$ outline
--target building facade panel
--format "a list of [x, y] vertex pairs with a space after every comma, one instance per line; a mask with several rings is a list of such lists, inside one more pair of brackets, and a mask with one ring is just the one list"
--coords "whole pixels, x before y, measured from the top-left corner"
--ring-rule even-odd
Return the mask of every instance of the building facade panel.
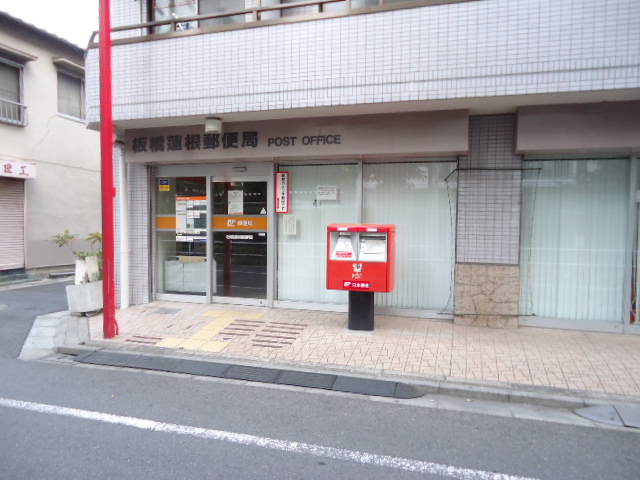
[[[258, 111], [500, 96], [595, 91], [640, 88], [640, 6], [634, 0], [617, 0], [606, 2], [575, 0], [560, 2], [513, 0], [486, 0], [390, 11], [179, 37], [155, 41], [117, 45], [113, 51], [114, 93], [114, 118], [118, 120], [173, 117]], [[89, 122], [95, 122], [99, 119], [97, 78], [89, 79]], [[97, 49], [90, 49], [87, 59], [90, 71], [97, 76]]]

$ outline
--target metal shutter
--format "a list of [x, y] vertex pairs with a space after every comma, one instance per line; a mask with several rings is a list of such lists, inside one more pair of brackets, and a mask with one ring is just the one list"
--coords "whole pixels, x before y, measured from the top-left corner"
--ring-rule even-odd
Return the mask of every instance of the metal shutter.
[[24, 268], [25, 264], [25, 243], [24, 239], [25, 221], [25, 207], [24, 180], [5, 178], [0, 177], [0, 270]]

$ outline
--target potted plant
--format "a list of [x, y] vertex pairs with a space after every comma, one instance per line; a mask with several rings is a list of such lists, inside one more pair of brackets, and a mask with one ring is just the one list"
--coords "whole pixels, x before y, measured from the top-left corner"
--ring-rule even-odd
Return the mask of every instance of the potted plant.
[[102, 243], [102, 234], [98, 232], [90, 233], [85, 240], [90, 242], [92, 250], [88, 251], [82, 251], [74, 250], [73, 245], [78, 236], [67, 229], [62, 233], [54, 236], [49, 240], [60, 247], [68, 246], [76, 258], [75, 279], [74, 285], [70, 285], [66, 287], [69, 312], [81, 314], [100, 311], [103, 307], [102, 288], [102, 262], [103, 258]]

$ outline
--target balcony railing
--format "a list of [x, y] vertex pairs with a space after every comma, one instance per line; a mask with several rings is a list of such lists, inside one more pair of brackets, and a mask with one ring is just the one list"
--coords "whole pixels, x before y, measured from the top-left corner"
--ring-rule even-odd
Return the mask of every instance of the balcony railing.
[[[256, 7], [237, 11], [180, 17], [125, 26], [113, 27], [112, 32], [117, 35], [112, 38], [114, 44], [140, 42], [143, 38], [148, 40], [170, 37], [177, 33], [181, 35], [193, 35], [212, 31], [250, 28], [277, 23], [286, 23], [325, 18], [338, 17], [392, 10], [478, 1], [479, 0], [305, 0], [262, 6], [262, 0], [258, 0]], [[98, 32], [94, 32], [90, 41], [89, 48], [97, 48]], [[124, 38], [118, 38], [117, 33], [129, 32]]]
[[26, 126], [27, 124], [26, 106], [9, 100], [0, 99], [0, 122], [18, 126]]

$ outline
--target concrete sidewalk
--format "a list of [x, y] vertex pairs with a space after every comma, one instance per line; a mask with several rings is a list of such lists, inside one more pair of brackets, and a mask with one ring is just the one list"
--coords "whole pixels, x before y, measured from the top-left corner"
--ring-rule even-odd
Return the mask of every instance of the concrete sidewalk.
[[102, 334], [102, 314], [89, 319], [90, 339], [85, 343], [98, 347], [230, 359], [253, 362], [295, 365], [306, 369], [333, 368], [373, 375], [391, 375], [437, 382], [456, 382], [471, 389], [485, 388], [498, 390], [543, 391], [569, 396], [581, 392], [593, 398], [619, 396], [633, 402], [640, 402], [640, 336], [532, 328], [494, 329], [453, 325], [450, 321], [385, 316], [377, 315], [375, 332], [356, 332], [347, 330], [347, 314], [302, 310], [276, 309], [216, 304], [210, 305], [170, 302], [154, 302], [117, 312], [120, 333], [115, 339], [105, 340]]

